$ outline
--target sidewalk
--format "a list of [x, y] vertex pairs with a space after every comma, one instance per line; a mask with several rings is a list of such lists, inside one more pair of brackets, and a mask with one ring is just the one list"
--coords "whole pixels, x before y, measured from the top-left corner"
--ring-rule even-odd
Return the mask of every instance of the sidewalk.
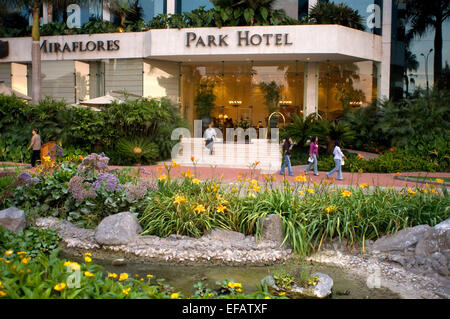
[[[247, 169], [223, 168], [217, 167], [182, 166], [173, 168], [170, 173], [172, 178], [176, 178], [183, 177], [183, 173], [189, 169], [192, 174], [197, 178], [202, 180], [214, 178], [227, 182], [237, 182], [240, 173], [243, 179], [250, 178], [263, 182], [265, 176], [257, 169], [253, 170]], [[422, 187], [426, 184], [420, 183], [410, 182], [394, 179], [395, 173], [363, 173], [363, 174], [343, 172], [344, 181], [339, 181], [335, 180], [334, 185], [357, 185], [364, 183], [374, 186], [415, 187], [414, 186]], [[145, 166], [133, 167], [136, 169], [141, 169], [141, 176], [154, 177], [158, 177], [162, 174], [168, 174], [163, 165], [154, 165], [152, 166]], [[401, 173], [405, 176], [414, 176], [441, 177], [450, 177], [450, 173], [435, 173], [413, 172]], [[307, 165], [292, 166], [294, 176], [292, 177], [286, 174], [285, 178], [290, 182], [294, 182], [295, 177], [302, 174]], [[309, 181], [319, 183], [326, 180], [326, 172], [319, 172], [319, 176], [314, 176], [311, 171], [307, 176]], [[281, 182], [284, 177], [277, 172], [272, 175], [276, 178], [276, 182]], [[123, 167], [113, 166], [109, 167], [118, 169]], [[159, 170], [158, 167], [164, 167]]]
[[[197, 178], [203, 180], [215, 178], [220, 179], [225, 182], [237, 182], [240, 174], [242, 179], [251, 178], [263, 182], [265, 181], [264, 174], [258, 169], [253, 170], [247, 169], [227, 168], [223, 168], [216, 166], [203, 167], [190, 165], [172, 168], [171, 173], [171, 178], [178, 178], [183, 177], [183, 173], [189, 169], [192, 174]], [[361, 173], [363, 174], [343, 172], [343, 181], [334, 180], [334, 184], [343, 186], [348, 185], [357, 185], [365, 183], [371, 186], [400, 187], [422, 187], [426, 184], [395, 179], [396, 173]], [[156, 178], [163, 174], [167, 174], [166, 170], [162, 164], [149, 166], [133, 166], [129, 167], [119, 166], [109, 166], [110, 169], [132, 168], [141, 170], [140, 175], [144, 177], [152, 177]], [[450, 178], [450, 173], [438, 172], [439, 173], [419, 172], [406, 172], [400, 174], [403, 176], [423, 176], [431, 178], [442, 177], [446, 177]], [[307, 165], [292, 166], [294, 176], [292, 177], [287, 175], [287, 170], [285, 178], [290, 182], [294, 182], [295, 177], [302, 174]], [[326, 172], [319, 171], [319, 176], [314, 176], [311, 170], [307, 176], [309, 182], [314, 182], [319, 183], [326, 180]], [[283, 178], [278, 171], [270, 175], [275, 177], [275, 182], [282, 182]], [[16, 164], [14, 163], [0, 162], [0, 164]], [[29, 164], [25, 168], [30, 169]], [[333, 178], [336, 178], [336, 173]], [[17, 164], [21, 166], [24, 164]]]

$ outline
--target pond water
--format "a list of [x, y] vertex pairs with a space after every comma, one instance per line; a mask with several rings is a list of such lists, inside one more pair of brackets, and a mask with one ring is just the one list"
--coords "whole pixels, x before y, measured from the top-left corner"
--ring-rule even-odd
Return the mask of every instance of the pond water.
[[[244, 293], [251, 293], [256, 291], [261, 279], [268, 275], [273, 271], [280, 269], [292, 268], [292, 264], [265, 266], [191, 266], [167, 264], [130, 263], [120, 266], [113, 266], [110, 261], [93, 259], [95, 263], [103, 266], [106, 272], [116, 273], [120, 274], [126, 272], [132, 277], [145, 278], [147, 274], [153, 275], [155, 279], [164, 278], [166, 283], [174, 287], [176, 291], [180, 291], [186, 296], [191, 296], [194, 292], [193, 285], [199, 281], [203, 281], [208, 284], [208, 287], [213, 289], [217, 288], [216, 281], [221, 281], [228, 280], [242, 283]], [[317, 272], [321, 272], [330, 276], [334, 280], [333, 293], [331, 298], [336, 299], [396, 299], [401, 297], [399, 295], [385, 288], [373, 289], [368, 288], [365, 280], [355, 275], [345, 271], [337, 267], [315, 263], [303, 263], [302, 265], [310, 268], [310, 273]], [[66, 256], [64, 257], [81, 262], [81, 258]]]

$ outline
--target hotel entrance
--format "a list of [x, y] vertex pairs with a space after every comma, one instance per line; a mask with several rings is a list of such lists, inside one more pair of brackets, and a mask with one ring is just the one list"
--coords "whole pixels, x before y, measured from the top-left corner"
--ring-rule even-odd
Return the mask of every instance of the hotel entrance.
[[214, 127], [221, 129], [225, 133], [226, 128], [241, 128], [246, 129], [253, 126], [259, 133], [259, 128], [280, 127], [291, 122], [292, 116], [296, 114], [302, 115], [303, 111], [304, 89], [304, 62], [265, 62], [247, 61], [245, 62], [191, 63], [183, 63], [181, 67], [181, 103], [185, 118], [191, 123], [197, 119], [214, 122]]

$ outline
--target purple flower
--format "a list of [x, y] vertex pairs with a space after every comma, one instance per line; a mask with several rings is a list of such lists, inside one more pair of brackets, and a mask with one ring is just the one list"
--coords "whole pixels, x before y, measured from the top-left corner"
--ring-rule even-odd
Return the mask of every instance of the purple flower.
[[37, 178], [33, 178], [29, 172], [21, 172], [18, 176], [18, 181], [20, 185], [35, 184], [39, 183], [39, 179]]
[[108, 167], [109, 159], [108, 157], [104, 156], [103, 157], [104, 153], [100, 154], [92, 153], [84, 158], [82, 162], [78, 168], [78, 171], [87, 171], [92, 170], [103, 171], [107, 171]]
[[87, 182], [83, 182], [83, 177], [79, 176], [76, 175], [71, 178], [68, 184], [68, 189], [76, 200], [83, 201], [87, 198], [95, 198], [96, 194], [94, 190], [92, 189], [91, 184]]
[[20, 180], [24, 182], [28, 182], [32, 177], [30, 173], [28, 172], [21, 172], [18, 176], [19, 180]]
[[119, 180], [115, 175], [108, 173], [102, 173], [98, 174], [97, 179], [92, 185], [93, 189], [97, 190], [98, 189], [103, 185], [104, 185], [105, 189], [109, 191], [115, 191], [120, 189], [121, 185], [119, 184]]
[[56, 144], [47, 152], [46, 156], [50, 156], [53, 159], [57, 157], [63, 157], [64, 155], [64, 153], [62, 147], [57, 144]]

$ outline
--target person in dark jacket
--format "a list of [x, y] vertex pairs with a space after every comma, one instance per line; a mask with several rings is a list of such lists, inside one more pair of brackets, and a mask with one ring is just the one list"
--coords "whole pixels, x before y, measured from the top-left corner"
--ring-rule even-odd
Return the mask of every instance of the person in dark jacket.
[[281, 168], [280, 175], [284, 175], [284, 170], [287, 165], [288, 169], [289, 176], [293, 176], [293, 174], [291, 166], [290, 157], [293, 146], [295, 145], [292, 140], [291, 137], [289, 137], [285, 139], [285, 140], [282, 148], [284, 156], [283, 157], [283, 163]]

